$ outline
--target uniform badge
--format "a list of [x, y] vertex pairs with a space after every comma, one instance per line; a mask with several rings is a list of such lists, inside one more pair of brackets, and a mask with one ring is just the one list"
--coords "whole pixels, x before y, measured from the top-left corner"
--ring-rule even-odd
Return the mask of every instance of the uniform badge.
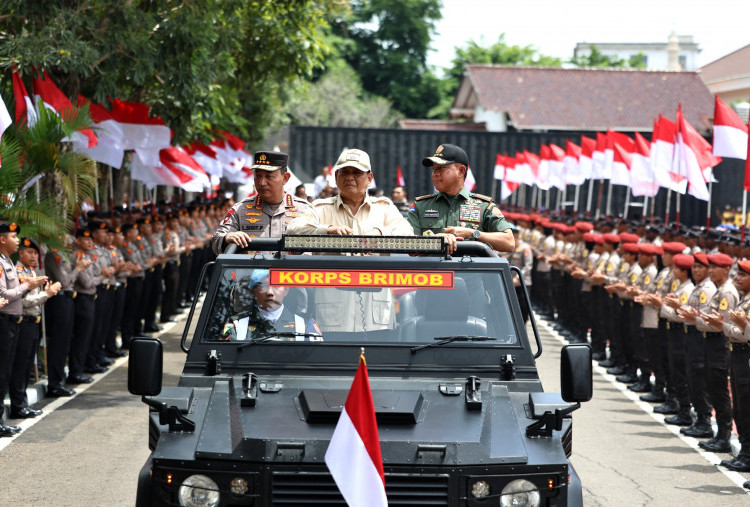
[[258, 212], [245, 212], [244, 215], [247, 216], [262, 216], [262, 213]]
[[258, 218], [247, 218], [243, 220], [245, 220], [251, 223], [255, 223], [261, 220]]
[[636, 273], [632, 273], [630, 277], [630, 279], [631, 283], [635, 283], [637, 279], [637, 275]]
[[589, 254], [589, 251], [586, 249], [584, 249], [582, 254], [583, 258], [587, 258]]
[[619, 269], [620, 273], [625, 272], [625, 271], [627, 267], [627, 265], [626, 264], [622, 264]]
[[416, 211], [416, 206], [413, 204], [412, 204], [408, 211], [410, 213], [415, 213]]
[[504, 219], [504, 215], [502, 213], [499, 208], [495, 207], [491, 210], [492, 214], [499, 218]]
[[647, 285], [651, 283], [651, 277], [648, 275], [646, 275], [644, 279], [644, 284]]
[[606, 271], [609, 272], [613, 270], [613, 265], [612, 263], [608, 263], [606, 267]]
[[685, 293], [683, 293], [680, 297], [680, 303], [683, 305], [687, 304], [688, 298], [687, 294]]
[[244, 206], [248, 209], [253, 209], [254, 206], [251, 204], [247, 204]]
[[705, 304], [707, 300], [707, 298], [705, 292], [702, 291], [700, 294], [699, 298], [699, 302], [702, 304]]
[[235, 214], [235, 210], [234, 209], [230, 209], [227, 213], [222, 222], [221, 221], [221, 225], [225, 225], [228, 224], [233, 214], [234, 215]]
[[287, 212], [286, 211], [285, 216], [290, 217], [297, 217], [299, 214], [295, 212]]
[[[670, 288], [671, 292], [675, 292], [678, 289], [679, 285], [679, 281], [677, 280], [673, 280]], [[701, 295], [702, 299], [703, 297], [703, 292]], [[706, 301], [701, 301], [702, 303]]]
[[657, 287], [656, 285], [657, 290], [660, 290], [663, 284], [663, 279], [660, 279], [657, 283]]
[[430, 209], [423, 211], [423, 218], [439, 218], [439, 212], [436, 210]]
[[459, 221], [472, 222], [476, 223], [480, 222], [481, 210], [480, 206], [471, 204], [462, 204], [459, 208]]
[[726, 310], [728, 307], [728, 302], [726, 298], [727, 297], [725, 297], [721, 299], [719, 306], [719, 310]]

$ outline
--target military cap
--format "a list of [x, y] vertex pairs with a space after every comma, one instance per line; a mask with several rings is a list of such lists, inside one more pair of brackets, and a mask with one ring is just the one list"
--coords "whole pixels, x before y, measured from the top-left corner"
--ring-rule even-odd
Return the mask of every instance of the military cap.
[[637, 243], [640, 239], [640, 238], [637, 234], [624, 232], [620, 234], [620, 241], [623, 243]]
[[590, 232], [584, 233], [583, 238], [584, 242], [591, 242], [597, 244], [602, 244], [604, 243], [604, 239], [602, 235]]
[[149, 224], [152, 222], [152, 218], [150, 216], [148, 217], [142, 217], [136, 220], [136, 222], [138, 225]]
[[660, 246], [650, 243], [637, 243], [639, 254], [652, 255], [663, 255], [664, 251]]
[[750, 274], [750, 260], [741, 260], [739, 261], [738, 262], [738, 267], [743, 271], [748, 274]]
[[699, 232], [692, 229], [690, 230], [689, 230], [685, 233], [685, 237], [690, 238], [697, 239], [700, 237], [700, 233]]
[[634, 243], [630, 242], [628, 243], [624, 243], [623, 242], [622, 247], [624, 251], [630, 253], [635, 254], [639, 253], [639, 248], [637, 243]]
[[695, 252], [693, 255], [696, 261], [705, 266], [709, 266], [708, 256], [703, 252]]
[[357, 149], [347, 149], [342, 151], [333, 167], [334, 172], [346, 167], [351, 167], [366, 173], [371, 171], [370, 157], [365, 151]]
[[617, 244], [620, 243], [620, 236], [617, 234], [611, 233], [607, 233], [603, 235], [603, 237], [605, 242], [613, 244]]
[[269, 270], [265, 269], [257, 269], [253, 271], [253, 272], [250, 278], [249, 286], [251, 289], [258, 285], [262, 283], [268, 278], [269, 274]]
[[38, 245], [33, 239], [26, 237], [22, 237], [19, 241], [19, 247], [20, 249], [27, 248], [31, 248], [37, 251], [39, 253], [40, 249]]
[[587, 232], [591, 231], [594, 227], [592, 223], [583, 221], [579, 221], [575, 223], [575, 225], [576, 229], [582, 232]]
[[117, 234], [123, 233], [123, 231], [122, 227], [118, 226], [117, 227], [111, 228], [110, 227], [110, 232]]
[[11, 222], [0, 222], [0, 233], [8, 233], [13, 232], [20, 233], [20, 226], [15, 223]]
[[709, 263], [715, 265], [719, 267], [731, 267], [735, 261], [730, 256], [722, 253], [717, 253], [715, 254], [707, 256]]
[[676, 267], [680, 269], [685, 270], [691, 269], [696, 259], [691, 255], [682, 254], [678, 254], [673, 257], [673, 262]]
[[275, 171], [280, 170], [287, 171], [289, 155], [283, 152], [265, 151], [259, 151], [254, 154], [253, 159], [253, 164], [251, 167], [252, 170]]
[[668, 253], [675, 254], [679, 254], [683, 252], [687, 247], [684, 243], [680, 242], [666, 242], [661, 245], [664, 251]]
[[469, 163], [467, 154], [463, 149], [453, 144], [444, 143], [438, 146], [435, 151], [434, 155], [426, 157], [422, 160], [422, 165], [426, 167], [430, 167], [433, 165], [446, 165], [454, 163], [458, 163], [468, 167]]
[[129, 230], [133, 229], [137, 229], [137, 224], [133, 222], [129, 222], [121, 224], [121, 229], [123, 232]]
[[90, 220], [88, 226], [89, 230], [93, 231], [98, 229], [101, 230], [106, 230], [108, 226], [105, 222], [98, 220]]
[[88, 229], [80, 228], [76, 230], [75, 237], [78, 238], [85, 237], [90, 238], [91, 236], [91, 231]]

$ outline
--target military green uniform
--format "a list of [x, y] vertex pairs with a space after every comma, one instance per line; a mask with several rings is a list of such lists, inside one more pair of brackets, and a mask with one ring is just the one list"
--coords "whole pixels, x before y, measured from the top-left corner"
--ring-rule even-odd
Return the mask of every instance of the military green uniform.
[[414, 203], [408, 213], [407, 220], [412, 227], [416, 235], [423, 235], [429, 231], [436, 234], [444, 232], [444, 228], [458, 226], [476, 229], [482, 232], [500, 232], [510, 229], [510, 225], [490, 197], [469, 192], [464, 188], [455, 196], [449, 196], [441, 192], [415, 198]]

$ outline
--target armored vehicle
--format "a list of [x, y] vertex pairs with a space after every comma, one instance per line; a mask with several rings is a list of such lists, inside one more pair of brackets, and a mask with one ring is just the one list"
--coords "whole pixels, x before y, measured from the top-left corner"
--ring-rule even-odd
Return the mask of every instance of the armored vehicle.
[[535, 363], [543, 348], [532, 319], [535, 343], [529, 340], [514, 287], [512, 267], [481, 242], [462, 242], [455, 253], [447, 256], [442, 237], [285, 236], [279, 239], [252, 240], [253, 253], [224, 253], [211, 265], [208, 290], [191, 337], [187, 335], [196, 306], [192, 307], [181, 345], [187, 356], [178, 386], [162, 386], [162, 349], [159, 340], [142, 338], [132, 341], [129, 365], [129, 390], [149, 405], [149, 445], [152, 452], [138, 479], [137, 505], [231, 506], [346, 505], [323, 459], [353, 379], [361, 348], [365, 349], [378, 426], [388, 502], [392, 506], [582, 505], [581, 482], [569, 460], [572, 443], [572, 412], [593, 394], [590, 347], [579, 345], [564, 347], [561, 354], [561, 394], [544, 392]]

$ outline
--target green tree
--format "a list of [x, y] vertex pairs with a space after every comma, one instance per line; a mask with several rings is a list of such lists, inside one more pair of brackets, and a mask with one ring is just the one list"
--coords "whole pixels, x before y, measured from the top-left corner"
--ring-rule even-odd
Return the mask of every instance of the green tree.
[[451, 62], [452, 66], [444, 70], [446, 76], [441, 85], [441, 98], [440, 103], [429, 111], [428, 116], [432, 118], [447, 118], [449, 111], [464, 75], [466, 65], [476, 64], [543, 66], [558, 67], [562, 65], [561, 59], [540, 54], [537, 49], [530, 45], [525, 46], [513, 45], [506, 43], [505, 34], [501, 34], [496, 42], [486, 47], [473, 40], [468, 42], [466, 46], [455, 48], [455, 55]]
[[607, 55], [602, 53], [595, 45], [591, 45], [589, 53], [574, 57], [569, 62], [579, 67], [593, 67], [616, 68], [646, 68], [646, 58], [643, 52], [634, 55], [627, 59], [621, 58], [615, 55]]
[[351, 0], [351, 12], [332, 18], [332, 33], [339, 38], [337, 51], [358, 74], [365, 90], [376, 95], [388, 98], [397, 110], [410, 117], [423, 117], [439, 102], [440, 96], [439, 80], [432, 74], [426, 63], [426, 59], [436, 22], [441, 18], [441, 0]]

